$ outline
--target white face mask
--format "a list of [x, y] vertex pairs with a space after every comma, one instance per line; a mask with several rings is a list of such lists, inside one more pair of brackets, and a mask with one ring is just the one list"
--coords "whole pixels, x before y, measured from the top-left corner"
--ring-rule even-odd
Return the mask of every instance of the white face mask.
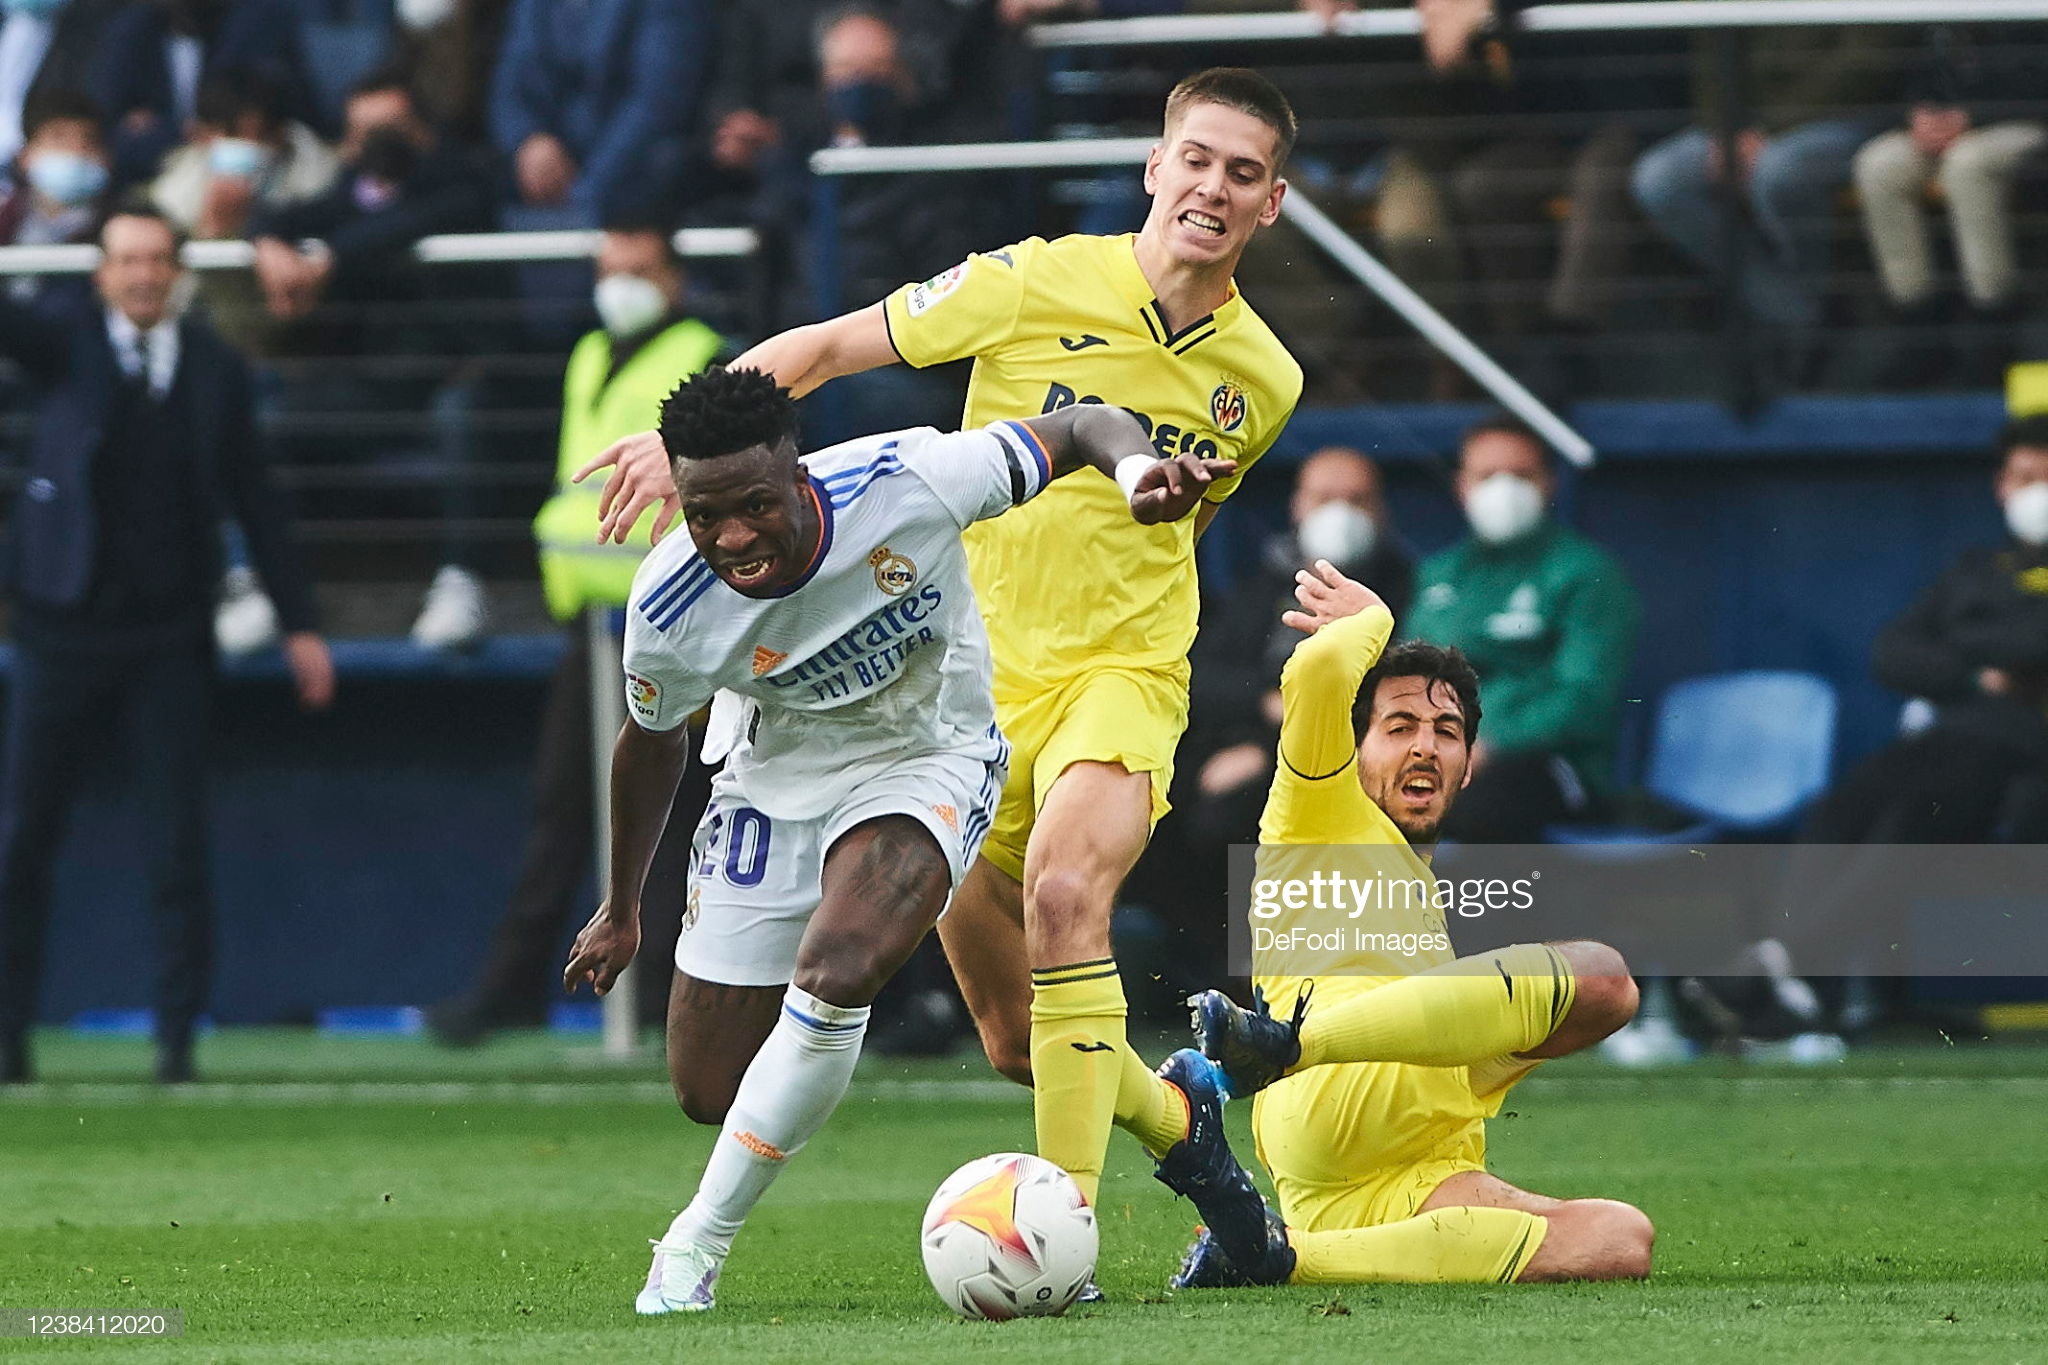
[[433, 28], [445, 22], [455, 15], [458, 0], [395, 0], [395, 12], [400, 24], [411, 30], [418, 31]]
[[1324, 558], [1336, 566], [1355, 564], [1370, 556], [1377, 540], [1377, 525], [1370, 514], [1348, 502], [1334, 501], [1317, 506], [1305, 516], [1297, 529], [1297, 544], [1308, 563]]
[[2030, 546], [2048, 545], [2048, 482], [2037, 481], [2022, 486], [2007, 497], [2003, 509], [2008, 528], [2015, 538]]
[[1464, 510], [1474, 533], [1483, 543], [1499, 544], [1515, 540], [1536, 528], [1544, 516], [1544, 494], [1534, 482], [1503, 470], [1490, 476], [1471, 489], [1464, 499]]
[[633, 336], [650, 328], [662, 319], [669, 307], [667, 296], [657, 284], [640, 276], [615, 273], [601, 278], [595, 287], [594, 304], [605, 329], [614, 337]]

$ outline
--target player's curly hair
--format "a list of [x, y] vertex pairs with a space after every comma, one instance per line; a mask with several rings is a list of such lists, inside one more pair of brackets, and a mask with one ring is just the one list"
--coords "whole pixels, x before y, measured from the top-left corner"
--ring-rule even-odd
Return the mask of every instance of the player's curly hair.
[[1466, 745], [1477, 743], [1481, 718], [1480, 687], [1477, 673], [1465, 655], [1456, 646], [1446, 647], [1415, 639], [1386, 650], [1364, 677], [1352, 710], [1354, 742], [1362, 742], [1370, 724], [1378, 689], [1383, 680], [1413, 676], [1424, 679], [1431, 693], [1439, 683], [1449, 687], [1457, 697], [1464, 720]]
[[659, 434], [670, 458], [695, 460], [730, 455], [761, 445], [773, 450], [786, 439], [794, 443], [799, 428], [795, 403], [790, 391], [761, 370], [713, 366], [681, 382], [661, 405]]

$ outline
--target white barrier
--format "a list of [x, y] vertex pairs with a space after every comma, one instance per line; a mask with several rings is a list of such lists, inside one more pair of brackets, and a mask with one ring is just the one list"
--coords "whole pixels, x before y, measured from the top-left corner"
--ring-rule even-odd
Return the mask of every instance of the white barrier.
[[[421, 239], [414, 247], [416, 260], [436, 264], [481, 263], [587, 259], [595, 252], [602, 233], [596, 230], [549, 231], [438, 235]], [[86, 274], [96, 268], [100, 253], [96, 244], [0, 246], [0, 276]], [[751, 255], [758, 247], [757, 233], [746, 227], [684, 228], [672, 238], [679, 253], [688, 258], [731, 258]], [[237, 239], [187, 242], [183, 255], [184, 265], [193, 270], [246, 269], [254, 263], [254, 244]]]

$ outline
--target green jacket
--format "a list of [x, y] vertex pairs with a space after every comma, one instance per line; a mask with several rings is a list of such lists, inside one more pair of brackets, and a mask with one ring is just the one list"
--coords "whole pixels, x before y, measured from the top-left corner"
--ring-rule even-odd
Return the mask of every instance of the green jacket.
[[627, 601], [636, 569], [649, 549], [653, 511], [643, 514], [625, 545], [596, 544], [601, 475], [578, 486], [569, 482], [572, 473], [616, 439], [657, 426], [662, 401], [680, 380], [697, 372], [717, 357], [725, 343], [711, 328], [694, 319], [682, 319], [648, 340], [613, 374], [611, 337], [601, 329], [585, 335], [572, 352], [565, 379], [556, 491], [536, 517], [534, 527], [546, 599], [553, 615], [566, 621], [588, 605], [621, 606]]
[[1638, 597], [1620, 561], [1582, 536], [1547, 519], [1538, 529], [1513, 542], [1492, 547], [1470, 538], [1425, 560], [1418, 570], [1415, 603], [1401, 629], [1402, 637], [1458, 647], [1470, 658], [1482, 682], [1480, 740], [1504, 752], [1556, 752], [1568, 759], [1587, 786], [1604, 793], [1613, 788], [1620, 700], [1631, 666], [1640, 612]]

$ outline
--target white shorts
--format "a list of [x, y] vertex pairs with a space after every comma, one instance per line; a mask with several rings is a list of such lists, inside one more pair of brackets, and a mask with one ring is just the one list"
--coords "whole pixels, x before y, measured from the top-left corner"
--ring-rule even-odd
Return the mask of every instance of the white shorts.
[[900, 814], [917, 820], [931, 832], [945, 855], [955, 889], [978, 853], [1007, 778], [1004, 763], [941, 753], [907, 761], [861, 787], [824, 815], [806, 820], [773, 819], [750, 806], [725, 773], [714, 781], [710, 801], [693, 839], [688, 896], [675, 956], [677, 970], [702, 981], [741, 986], [783, 986], [792, 979], [800, 942], [820, 899], [823, 860], [837, 839], [860, 822]]

